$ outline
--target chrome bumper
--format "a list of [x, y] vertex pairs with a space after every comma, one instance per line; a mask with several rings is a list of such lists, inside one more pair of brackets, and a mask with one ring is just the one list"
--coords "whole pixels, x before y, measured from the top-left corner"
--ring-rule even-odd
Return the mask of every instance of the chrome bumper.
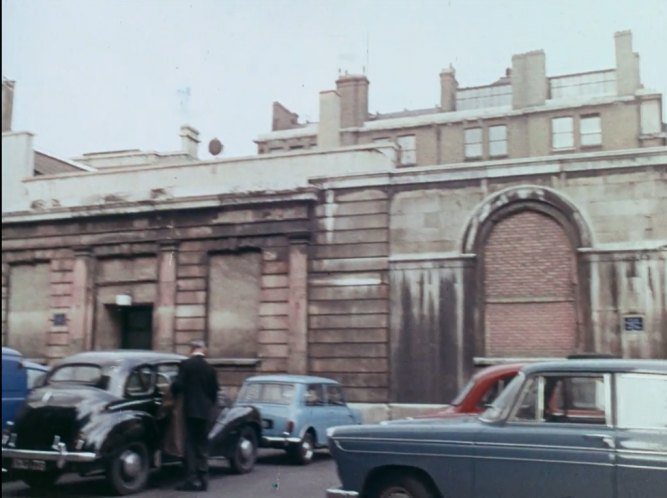
[[23, 459], [34, 460], [55, 461], [58, 468], [63, 468], [66, 463], [89, 463], [97, 460], [97, 454], [90, 452], [68, 452], [62, 444], [56, 451], [26, 450], [2, 447], [2, 459]]
[[342, 489], [336, 488], [331, 488], [326, 491], [326, 498], [355, 498], [359, 497], [359, 493], [354, 491], [347, 491]]
[[301, 438], [297, 437], [288, 437], [272, 436], [266, 437], [266, 436], [261, 439], [266, 443], [270, 445], [291, 444], [296, 444], [301, 442]]

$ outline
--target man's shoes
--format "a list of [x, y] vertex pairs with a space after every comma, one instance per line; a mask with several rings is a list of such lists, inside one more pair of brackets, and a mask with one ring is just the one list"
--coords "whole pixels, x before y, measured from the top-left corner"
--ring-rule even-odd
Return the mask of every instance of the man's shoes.
[[198, 479], [198, 481], [201, 485], [201, 490], [205, 492], [208, 488], [208, 475], [206, 474], [199, 474]]
[[174, 489], [181, 491], [206, 491], [207, 487], [205, 483], [189, 481], [189, 480], [181, 484]]

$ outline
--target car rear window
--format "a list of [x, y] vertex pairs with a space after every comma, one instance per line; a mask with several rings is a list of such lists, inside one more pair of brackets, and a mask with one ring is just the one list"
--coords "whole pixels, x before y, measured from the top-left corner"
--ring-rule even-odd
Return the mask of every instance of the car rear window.
[[619, 374], [616, 379], [617, 423], [619, 427], [637, 429], [667, 429], [667, 375], [637, 374]]
[[74, 365], [64, 365], [55, 369], [49, 376], [47, 381], [49, 384], [70, 383], [88, 385], [99, 385], [102, 379], [102, 369], [99, 365], [85, 364], [76, 364]]
[[237, 398], [237, 403], [258, 403], [281, 404], [287, 405], [291, 403], [294, 397], [295, 387], [293, 384], [281, 383], [267, 383], [254, 382], [244, 384]]

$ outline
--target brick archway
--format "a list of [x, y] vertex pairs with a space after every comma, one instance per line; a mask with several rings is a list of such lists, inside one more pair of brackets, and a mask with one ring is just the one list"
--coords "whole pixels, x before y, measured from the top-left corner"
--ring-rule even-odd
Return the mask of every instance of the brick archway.
[[555, 219], [534, 210], [526, 210], [507, 217], [495, 224], [489, 234], [481, 256], [483, 263], [485, 356], [496, 357], [535, 357], [566, 356], [575, 350], [577, 323], [576, 300], [577, 277], [574, 249], [564, 229]]
[[466, 320], [466, 327], [474, 332], [474, 357], [508, 356], [561, 356], [570, 352], [591, 351], [593, 343], [589, 313], [588, 267], [578, 256], [578, 249], [593, 246], [592, 234], [586, 221], [574, 204], [552, 189], [539, 186], [527, 185], [505, 189], [489, 197], [474, 210], [462, 236], [462, 252], [475, 257], [474, 269], [466, 289], [466, 298], [472, 308]]

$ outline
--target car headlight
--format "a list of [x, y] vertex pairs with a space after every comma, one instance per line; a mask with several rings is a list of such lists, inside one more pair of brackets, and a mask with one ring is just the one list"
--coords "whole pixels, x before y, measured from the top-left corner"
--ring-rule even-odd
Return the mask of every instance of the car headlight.
[[10, 441], [13, 430], [14, 424], [12, 421], [8, 421], [5, 426], [2, 430], [2, 446], [6, 446], [9, 442]]
[[327, 437], [333, 437], [335, 433], [336, 427], [330, 427], [326, 429], [326, 433]]

